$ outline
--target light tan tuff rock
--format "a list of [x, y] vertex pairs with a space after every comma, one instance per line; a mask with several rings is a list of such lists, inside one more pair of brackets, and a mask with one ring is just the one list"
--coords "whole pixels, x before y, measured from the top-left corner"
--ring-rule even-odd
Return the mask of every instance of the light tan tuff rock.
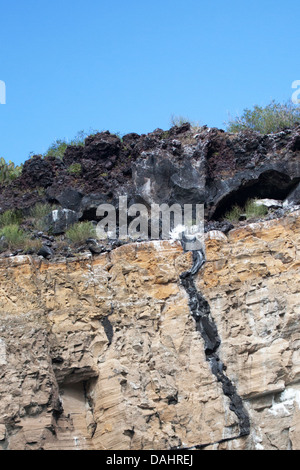
[[153, 241], [124, 245], [110, 252], [95, 256], [90, 254], [50, 262], [29, 256], [18, 256], [0, 260], [0, 445], [4, 449], [163, 449], [179, 448], [232, 449], [300, 449], [300, 212], [295, 212], [281, 219], [252, 224], [230, 231], [227, 236], [209, 232], [206, 241], [206, 262], [193, 279], [198, 291], [209, 304], [211, 317], [219, 336], [218, 356], [223, 363], [226, 376], [236, 390], [250, 419], [249, 435], [241, 436], [238, 417], [207, 359], [204, 341], [191, 314], [190, 299], [180, 280], [180, 274], [192, 267], [192, 254], [184, 252], [179, 242]]

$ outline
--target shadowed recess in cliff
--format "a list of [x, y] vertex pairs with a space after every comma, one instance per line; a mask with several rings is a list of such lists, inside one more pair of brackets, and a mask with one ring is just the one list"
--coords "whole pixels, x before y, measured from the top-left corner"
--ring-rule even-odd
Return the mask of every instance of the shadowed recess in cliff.
[[261, 173], [258, 177], [246, 179], [236, 188], [228, 192], [217, 204], [211, 218], [215, 220], [222, 220], [228, 211], [229, 212], [235, 205], [244, 206], [248, 199], [261, 198], [266, 198], [278, 200], [285, 200], [291, 192], [296, 188], [300, 180], [299, 177], [292, 178], [286, 173], [277, 171], [272, 169]]
[[[180, 276], [181, 283], [189, 297], [189, 306], [192, 316], [196, 323], [196, 329], [201, 335], [204, 341], [205, 354], [206, 358], [210, 365], [212, 372], [221, 384], [224, 395], [228, 397], [230, 401], [230, 410], [234, 412], [238, 419], [240, 432], [238, 437], [247, 436], [250, 432], [250, 420], [241, 398], [238, 394], [235, 387], [230, 380], [225, 374], [226, 367], [220, 359], [217, 352], [221, 342], [215, 323], [211, 316], [210, 307], [208, 303], [197, 289], [194, 281], [194, 277], [205, 263], [205, 259], [204, 254], [200, 251], [193, 251], [193, 267], [188, 271], [183, 272]], [[230, 440], [233, 438], [223, 439]]]

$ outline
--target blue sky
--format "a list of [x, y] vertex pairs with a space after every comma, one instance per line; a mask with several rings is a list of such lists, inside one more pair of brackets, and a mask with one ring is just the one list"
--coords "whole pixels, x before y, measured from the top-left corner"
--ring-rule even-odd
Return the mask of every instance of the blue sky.
[[233, 116], [256, 104], [267, 105], [272, 99], [283, 101], [290, 99], [292, 93], [291, 82], [300, 79], [299, 60], [300, 38], [299, 30], [300, 0], [275, 1], [199, 0], [112, 0], [108, 1], [96, 0], [15, 0], [11, 2], [0, 0], [1, 23], [0, 32], [0, 79], [6, 83], [6, 105], [0, 105], [0, 157], [19, 163], [27, 159], [30, 152], [43, 153], [54, 140], [60, 138], [72, 139], [79, 130], [99, 129], [123, 134], [128, 132], [147, 133], [157, 128], [168, 129], [172, 115], [186, 117], [201, 124], [223, 128], [229, 114]]

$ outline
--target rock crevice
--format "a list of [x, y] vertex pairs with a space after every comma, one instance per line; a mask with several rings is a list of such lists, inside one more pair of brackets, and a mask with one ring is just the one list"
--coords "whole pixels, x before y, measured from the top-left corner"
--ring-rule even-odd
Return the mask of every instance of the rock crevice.
[[[186, 291], [189, 298], [189, 305], [192, 317], [194, 318], [196, 325], [196, 329], [200, 334], [204, 342], [205, 356], [210, 365], [213, 374], [221, 384], [224, 395], [230, 399], [230, 410], [234, 412], [238, 419], [240, 432], [239, 437], [250, 435], [250, 421], [248, 413], [241, 398], [238, 394], [236, 388], [231, 381], [225, 374], [226, 367], [221, 360], [219, 356], [218, 351], [221, 342], [216, 325], [211, 315], [209, 303], [197, 289], [193, 278], [198, 274], [201, 268], [205, 263], [205, 256], [203, 251], [193, 251], [193, 264], [191, 269], [182, 273], [180, 276], [181, 283]], [[202, 445], [197, 447], [204, 447]]]

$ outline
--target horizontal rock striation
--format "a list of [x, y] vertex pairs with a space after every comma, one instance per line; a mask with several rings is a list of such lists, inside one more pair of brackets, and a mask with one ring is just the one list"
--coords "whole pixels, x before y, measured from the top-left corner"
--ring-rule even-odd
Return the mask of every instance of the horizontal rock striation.
[[[226, 233], [215, 231], [206, 234], [206, 261], [200, 270], [193, 270], [193, 253], [183, 251], [179, 242], [157, 241], [128, 244], [98, 255], [88, 253], [54, 262], [28, 256], [17, 256], [0, 260], [0, 446], [4, 449], [132, 449], [207, 448], [212, 449], [300, 449], [299, 415], [300, 411], [300, 276], [300, 213], [295, 211], [281, 218], [243, 226]], [[191, 313], [191, 298], [179, 276], [184, 272], [193, 272], [192, 288], [204, 305], [218, 338], [215, 346], [211, 350]], [[223, 366], [222, 373], [241, 401], [250, 426], [245, 433], [241, 432], [241, 418], [232, 405], [232, 396], [224, 394], [224, 385], [206, 358], [215, 353]]]

